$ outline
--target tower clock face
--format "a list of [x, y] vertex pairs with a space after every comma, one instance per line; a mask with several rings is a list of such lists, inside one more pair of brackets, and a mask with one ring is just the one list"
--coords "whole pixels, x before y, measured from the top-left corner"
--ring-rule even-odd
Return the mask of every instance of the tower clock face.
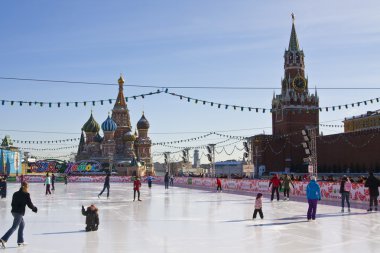
[[303, 92], [306, 88], [306, 80], [302, 77], [299, 76], [294, 79], [292, 84], [294, 89], [298, 92]]

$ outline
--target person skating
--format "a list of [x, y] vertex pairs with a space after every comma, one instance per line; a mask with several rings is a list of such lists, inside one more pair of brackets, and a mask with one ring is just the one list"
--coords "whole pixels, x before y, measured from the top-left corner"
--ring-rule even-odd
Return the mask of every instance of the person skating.
[[174, 186], [174, 177], [172, 174], [170, 177], [170, 185], [173, 186]]
[[277, 200], [278, 202], [280, 198], [279, 195], [279, 188], [281, 183], [277, 175], [278, 174], [275, 174], [270, 181], [269, 186], [270, 188], [272, 184], [271, 202], [272, 201], [273, 201], [274, 197], [274, 193], [275, 191], [277, 196]]
[[308, 185], [307, 184], [306, 192], [308, 203], [309, 205], [307, 215], [307, 220], [310, 221], [310, 219], [314, 220], [316, 219], [316, 215], [317, 205], [318, 200], [321, 200], [321, 193], [320, 188], [316, 181], [316, 177], [314, 176], [312, 176], [310, 181]]
[[219, 192], [220, 191], [221, 193], [222, 189], [222, 183], [219, 177], [218, 176], [216, 180], [217, 186], [217, 191]]
[[253, 219], [256, 219], [257, 213], [259, 213], [261, 219], [263, 219], [264, 218], [262, 210], [262, 193], [258, 193], [255, 201], [255, 209], [253, 215]]
[[68, 177], [66, 173], [64, 176], [64, 184], [67, 185], [68, 181]]
[[169, 174], [167, 171], [165, 174], [164, 181], [165, 185], [165, 189], [168, 189], [169, 187]]
[[364, 186], [369, 188], [369, 193], [370, 197], [369, 202], [369, 209], [366, 211], [372, 211], [374, 206], [374, 211], [377, 211], [378, 204], [377, 197], [379, 196], [379, 192], [378, 188], [380, 185], [380, 181], [374, 176], [373, 172], [369, 172], [369, 176], [366, 181]]
[[25, 213], [25, 207], [28, 206], [33, 212], [37, 213], [37, 207], [33, 205], [30, 196], [28, 192], [28, 183], [24, 182], [19, 190], [13, 194], [11, 206], [12, 206], [11, 212], [14, 218], [12, 226], [1, 238], [0, 241], [2, 248], [6, 248], [6, 244], [8, 240], [13, 233], [18, 227], [18, 236], [17, 240], [18, 246], [24, 246], [25, 244], [23, 235], [23, 231], [25, 226], [25, 223], [23, 217]]
[[7, 192], [7, 185], [6, 178], [0, 177], [0, 193], [1, 199], [6, 198]]
[[56, 178], [53, 172], [51, 178], [52, 191], [54, 192], [55, 190], [55, 182]]
[[49, 195], [51, 194], [50, 186], [51, 188], [51, 178], [48, 172], [46, 175], [44, 186], [46, 186], [46, 195], [50, 194]]
[[294, 185], [289, 175], [285, 174], [284, 175], [283, 182], [282, 186], [284, 190], [284, 200], [289, 200], [290, 186], [291, 184], [294, 189]]
[[148, 186], [150, 189], [152, 186], [152, 184], [153, 178], [150, 174], [147, 178]]
[[99, 222], [98, 208], [94, 205], [92, 204], [85, 210], [84, 206], [82, 204], [82, 215], [86, 216], [86, 227], [85, 229], [87, 232], [92, 231], [96, 231], [98, 230]]
[[133, 201], [135, 201], [136, 195], [136, 191], [138, 194], [138, 201], [141, 201], [140, 196], [140, 192], [141, 182], [139, 178], [137, 177], [136, 177], [133, 183], [134, 185], [134, 197]]
[[341, 211], [343, 214], [344, 210], [345, 201], [346, 199], [348, 210], [349, 213], [350, 211], [350, 200], [349, 202], [350, 197], [350, 193], [352, 185], [348, 177], [344, 175], [342, 178], [341, 185], [340, 184], [341, 202], [341, 207], [342, 207]]
[[20, 179], [20, 184], [22, 187], [22, 183], [23, 183], [25, 179], [24, 180], [24, 176], [25, 175], [21, 174]]
[[106, 176], [104, 184], [102, 191], [98, 194], [98, 198], [100, 198], [101, 194], [102, 195], [106, 188], [107, 190], [107, 200], [109, 197], [110, 181], [110, 174], [109, 171], [106, 175]]

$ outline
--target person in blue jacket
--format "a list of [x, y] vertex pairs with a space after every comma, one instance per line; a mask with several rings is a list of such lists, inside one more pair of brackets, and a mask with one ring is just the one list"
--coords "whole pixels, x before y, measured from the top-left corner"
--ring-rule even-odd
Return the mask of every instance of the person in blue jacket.
[[316, 177], [314, 176], [312, 176], [310, 181], [308, 185], [307, 186], [306, 193], [309, 206], [308, 209], [307, 216], [307, 220], [310, 221], [310, 219], [315, 220], [316, 216], [317, 204], [318, 200], [321, 200], [321, 193], [320, 188], [316, 181]]

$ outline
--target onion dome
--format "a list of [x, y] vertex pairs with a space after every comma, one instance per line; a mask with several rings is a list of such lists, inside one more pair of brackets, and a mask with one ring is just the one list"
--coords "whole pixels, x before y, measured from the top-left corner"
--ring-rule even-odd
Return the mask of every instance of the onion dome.
[[109, 115], [108, 118], [102, 123], [101, 127], [104, 132], [113, 132], [117, 129], [117, 125], [114, 121]]
[[136, 140], [136, 136], [134, 135], [133, 134], [130, 130], [129, 132], [125, 133], [123, 139], [124, 137], [124, 141], [134, 141]]
[[99, 132], [95, 135], [94, 139], [94, 143], [95, 142], [101, 143], [103, 140], [103, 136], [102, 138], [99, 134]]
[[144, 113], [143, 113], [141, 118], [140, 119], [137, 124], [137, 129], [149, 129], [150, 125], [148, 121], [145, 117]]
[[95, 133], [99, 132], [100, 128], [99, 124], [97, 123], [93, 117], [92, 112], [91, 115], [88, 121], [83, 125], [82, 130], [86, 132]]

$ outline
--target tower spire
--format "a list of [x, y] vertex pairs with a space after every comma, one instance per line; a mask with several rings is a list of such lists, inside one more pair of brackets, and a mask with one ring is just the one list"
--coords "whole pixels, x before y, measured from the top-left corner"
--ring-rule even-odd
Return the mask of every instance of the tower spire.
[[298, 41], [297, 34], [295, 28], [295, 17], [293, 13], [291, 14], [292, 18], [292, 27], [288, 50], [291, 51], [300, 51], [300, 49]]
[[119, 88], [119, 92], [115, 103], [114, 108], [122, 108], [126, 109], [127, 107], [123, 91], [124, 80], [121, 74], [120, 77], [118, 80]]

